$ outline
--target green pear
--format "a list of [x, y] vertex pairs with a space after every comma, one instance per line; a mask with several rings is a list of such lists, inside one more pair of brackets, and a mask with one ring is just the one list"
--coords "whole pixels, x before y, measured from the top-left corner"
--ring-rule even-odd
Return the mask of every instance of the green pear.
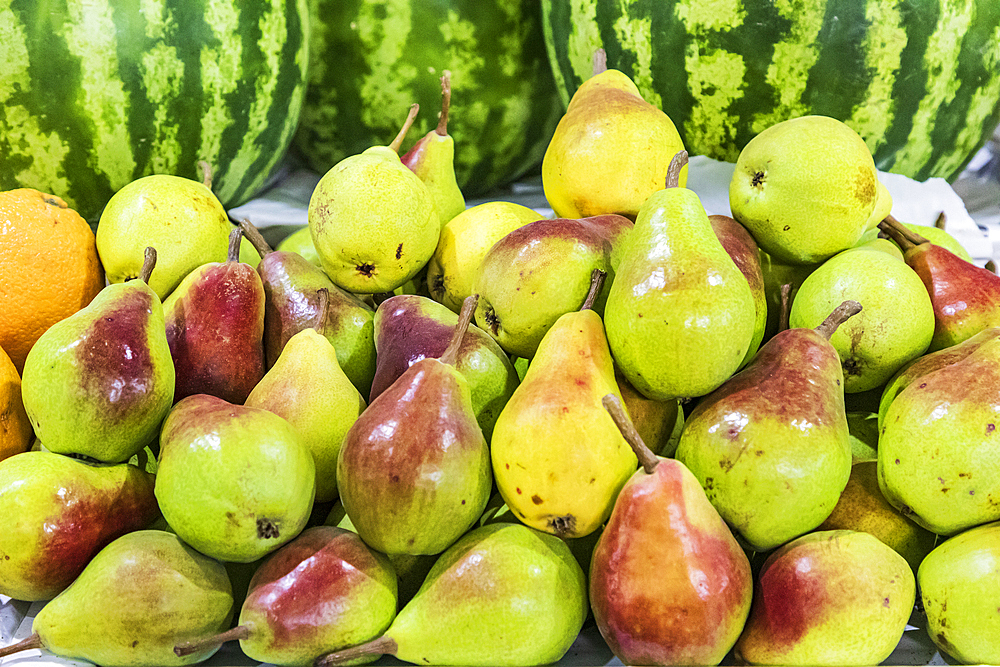
[[566, 544], [559, 539], [517, 523], [498, 522], [472, 529], [439, 557], [416, 596], [402, 609], [390, 627], [379, 639], [317, 659], [316, 667], [346, 664], [354, 660], [388, 654], [406, 662], [441, 665], [543, 665], [557, 662], [565, 655], [581, 630], [587, 611], [585, 575]]
[[165, 519], [182, 539], [206, 555], [225, 561], [251, 562], [275, 550], [295, 537], [305, 526], [313, 506], [316, 474], [312, 454], [300, 435], [287, 420], [267, 410], [232, 404], [212, 396], [201, 394], [184, 398], [176, 404], [164, 422], [160, 438], [160, 456], [154, 491]]
[[951, 535], [976, 525], [1000, 519], [1000, 471], [994, 463], [1000, 455], [1000, 438], [996, 435], [1000, 420], [1000, 337], [994, 335], [959, 360], [914, 378], [891, 402], [882, 421], [878, 450], [878, 475], [880, 488], [889, 502], [918, 524], [939, 535]]
[[315, 502], [329, 502], [337, 497], [337, 459], [345, 435], [366, 407], [366, 402], [340, 367], [334, 347], [325, 337], [313, 329], [305, 329], [290, 338], [275, 364], [249, 394], [244, 405], [267, 410], [284, 418], [294, 427], [311, 452], [315, 463]]
[[749, 230], [763, 250], [781, 262], [793, 264], [817, 264], [855, 245], [868, 227], [879, 198], [879, 181], [872, 156], [863, 139], [845, 123], [827, 116], [809, 115], [779, 122], [756, 135], [740, 152], [730, 185], [729, 196], [733, 216]]
[[877, 415], [873, 412], [863, 411], [848, 411], [846, 413], [851, 444], [852, 458], [854, 463], [861, 461], [869, 461], [877, 459], [878, 433]]
[[3, 529], [0, 533], [0, 594], [24, 601], [48, 600], [69, 586], [96, 553], [122, 534], [147, 527], [160, 516], [153, 492], [153, 475], [129, 464], [94, 466], [69, 457], [42, 451], [19, 453], [0, 462], [0, 515], [5, 517]]
[[724, 382], [743, 362], [753, 340], [757, 311], [748, 281], [718, 239], [698, 196], [691, 190], [677, 186], [679, 169], [688, 160], [685, 152], [675, 157], [667, 187], [650, 196], [639, 211], [634, 230], [629, 234], [605, 307], [606, 336], [616, 363], [631, 384], [647, 397], [659, 400], [697, 397], [708, 393]]
[[102, 212], [96, 233], [97, 249], [109, 283], [121, 283], [139, 276], [146, 246], [154, 246], [158, 253], [157, 264], [147, 282], [160, 300], [165, 299], [188, 273], [205, 263], [225, 261], [231, 224], [226, 211], [209, 187], [196, 181], [168, 174], [155, 174], [132, 181], [113, 195]]
[[[312, 240], [311, 232], [307, 224], [290, 234], [280, 241], [274, 249], [279, 252], [294, 252], [298, 254], [315, 266], [323, 268]], [[260, 255], [255, 251], [254, 253], [260, 261]], [[244, 261], [241, 254], [241, 261]]]
[[888, 216], [891, 212], [893, 202], [891, 194], [880, 178], [877, 184], [877, 194], [876, 203], [865, 226], [866, 232], [877, 232], [877, 227], [880, 222]]
[[863, 532], [836, 530], [809, 533], [783, 546], [768, 557], [757, 578], [753, 601], [747, 624], [735, 647], [736, 658], [744, 664], [777, 665], [876, 665], [888, 658], [902, 637], [915, 602], [915, 577], [904, 558], [873, 536]]
[[798, 289], [808, 276], [818, 265], [800, 265], [780, 263], [761, 249], [759, 258], [761, 269], [764, 279], [764, 286], [767, 314], [767, 318], [764, 335], [762, 341], [770, 340], [779, 330], [779, 321], [782, 310], [782, 303], [781, 290], [784, 285], [789, 285], [790, 292], [788, 298], [793, 299]]
[[105, 462], [125, 462], [153, 440], [173, 402], [175, 371], [166, 335], [164, 313], [159, 297], [145, 282], [157, 261], [157, 253], [149, 247], [140, 279], [108, 285], [86, 307], [49, 328], [34, 345], [26, 358], [22, 378], [22, 401], [35, 433], [48, 450], [56, 453], [81, 455]]
[[335, 284], [349, 292], [369, 294], [390, 292], [414, 277], [427, 263], [434, 251], [440, 235], [441, 223], [432, 195], [423, 181], [400, 161], [397, 150], [418, 109], [414, 105], [403, 129], [390, 146], [375, 146], [340, 161], [321, 178], [311, 196], [308, 209], [308, 219], [314, 245], [324, 270]]
[[174, 654], [173, 645], [226, 629], [233, 612], [233, 600], [230, 581], [222, 564], [197, 552], [171, 533], [154, 530], [142, 530], [123, 535], [102, 549], [73, 583], [38, 612], [32, 624], [33, 635], [22, 642], [0, 649], [0, 657], [24, 650], [41, 648], [61, 657], [88, 661], [106, 667], [167, 667], [193, 664], [207, 659], [217, 651], [216, 646], [182, 658]]
[[[922, 355], [928, 348], [934, 335], [935, 319], [930, 298], [920, 278], [909, 266], [888, 252], [881, 252], [872, 244], [846, 250], [829, 259], [809, 275], [798, 290], [792, 303], [789, 325], [794, 328], [812, 328], [821, 323], [831, 310], [846, 299], [853, 299], [862, 304], [862, 311], [838, 328], [830, 340], [840, 357], [844, 373], [844, 391], [850, 393], [865, 391], [883, 385], [904, 365]], [[871, 243], [893, 245], [883, 238]]]
[[914, 523], [887, 502], [878, 486], [876, 460], [854, 462], [847, 485], [832, 513], [818, 528], [818, 530], [851, 530], [869, 533], [892, 548], [904, 558], [915, 574], [924, 557], [935, 547], [936, 535]]
[[968, 530], [941, 543], [923, 560], [917, 574], [924, 610], [927, 617], [927, 633], [937, 647], [962, 664], [1000, 664], [1000, 541], [1000, 522], [991, 522]]
[[442, 230], [438, 244], [427, 266], [427, 284], [431, 297], [457, 313], [464, 299], [475, 292], [475, 284], [483, 259], [494, 244], [514, 230], [544, 217], [532, 209], [517, 203], [504, 201], [490, 201], [463, 210], [446, 223]]
[[442, 107], [436, 128], [425, 135], [401, 158], [401, 162], [413, 171], [428, 187], [439, 215], [442, 227], [466, 208], [465, 200], [457, 182], [454, 166], [454, 140], [447, 132], [451, 95], [450, 71], [445, 70], [440, 78], [442, 90]]
[[817, 330], [799, 328], [782, 331], [764, 345], [749, 365], [697, 404], [687, 419], [674, 457], [693, 471], [722, 517], [752, 548], [764, 552], [818, 527], [832, 512], [849, 479], [852, 461], [844, 403], [840, 362], [828, 336], [860, 308], [856, 302], [848, 302], [837, 308]]
[[647, 398], [633, 387], [619, 370], [615, 367], [615, 377], [623, 403], [636, 430], [652, 452], [658, 456], [672, 457], [676, 449], [683, 426], [684, 416], [678, 400], [659, 401]]
[[903, 222], [899, 222], [912, 232], [929, 240], [932, 244], [937, 245], [946, 249], [965, 260], [971, 263], [973, 260], [963, 245], [948, 232], [944, 226], [944, 215], [942, 212], [939, 222], [940, 226], [921, 225]]

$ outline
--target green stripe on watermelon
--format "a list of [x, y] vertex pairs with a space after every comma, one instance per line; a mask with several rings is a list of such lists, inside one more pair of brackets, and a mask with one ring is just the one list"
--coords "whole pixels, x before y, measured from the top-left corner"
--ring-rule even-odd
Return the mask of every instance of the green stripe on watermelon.
[[603, 45], [610, 65], [632, 76], [646, 99], [661, 106], [676, 124], [690, 152], [733, 161], [751, 137], [782, 119], [812, 113], [839, 117], [865, 137], [879, 167], [923, 180], [934, 175], [954, 179], [1000, 121], [1000, 4], [993, 0], [738, 0], [677, 0], [654, 3], [622, 3], [611, 0], [542, 0], [543, 20], [547, 49], [564, 102], [589, 75], [593, 50]]
[[0, 189], [31, 187], [61, 196], [93, 223], [112, 194], [130, 181], [152, 173], [172, 173], [200, 180], [199, 160], [213, 166], [213, 188], [227, 207], [249, 199], [264, 183], [290, 143], [304, 95], [308, 57], [306, 0], [59, 0], [43, 3], [32, 0], [0, 0], [0, 25], [5, 26], [0, 51], [0, 159]]
[[452, 100], [448, 131], [455, 140], [456, 175], [465, 195], [474, 196], [516, 178], [539, 163], [562, 111], [544, 51], [540, 12], [536, 0], [459, 0], [426, 2], [422, 0], [310, 0], [312, 24], [310, 85], [295, 146], [312, 168], [322, 174], [340, 160], [374, 145], [386, 145], [393, 139], [412, 102], [420, 103], [421, 111], [407, 138], [406, 148], [437, 125], [436, 111], [440, 108], [440, 74], [445, 69], [452, 71]]

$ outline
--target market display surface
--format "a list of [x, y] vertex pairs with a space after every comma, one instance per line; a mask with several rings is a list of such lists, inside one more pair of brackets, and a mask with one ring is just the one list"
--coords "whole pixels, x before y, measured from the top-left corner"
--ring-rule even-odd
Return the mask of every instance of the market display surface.
[[[807, 12], [751, 0], [714, 19], [680, 1], [671, 13], [635, 7], [626, 15], [589, 2], [405, 3], [214, 3], [0, 3], [13, 85], [0, 88], [0, 312], [0, 665], [391, 665], [1000, 664], [1000, 285], [989, 246], [948, 184], [1000, 121], [1000, 5], [986, 1], [885, 4], [826, 0]], [[742, 50], [754, 25], [771, 55]], [[682, 65], [668, 78], [659, 59], [672, 54]], [[55, 78], [49, 96], [37, 82], [44, 71]], [[724, 86], [728, 76], [743, 80], [739, 95]]]

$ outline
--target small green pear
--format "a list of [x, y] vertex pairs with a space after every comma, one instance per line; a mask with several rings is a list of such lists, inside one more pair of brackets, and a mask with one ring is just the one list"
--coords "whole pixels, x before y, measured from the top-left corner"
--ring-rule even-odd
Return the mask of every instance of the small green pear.
[[[274, 249], [279, 252], [294, 252], [298, 254], [315, 266], [323, 268], [312, 240], [311, 232], [307, 224], [293, 232], [284, 238]], [[259, 263], [261, 258], [258, 252], [254, 251]], [[241, 261], [247, 261], [243, 260], [241, 253]]]

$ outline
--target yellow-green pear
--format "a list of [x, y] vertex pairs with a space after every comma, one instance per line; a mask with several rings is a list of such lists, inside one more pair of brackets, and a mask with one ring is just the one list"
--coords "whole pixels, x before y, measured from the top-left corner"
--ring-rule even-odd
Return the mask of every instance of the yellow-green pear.
[[[311, 263], [321, 268], [322, 266], [312, 240], [311, 232], [307, 224], [286, 237], [275, 247], [276, 251], [282, 252], [287, 251], [296, 252]], [[260, 254], [255, 250], [253, 254], [257, 255], [257, 261], [260, 261]], [[243, 261], [241, 254], [241, 261]]]

